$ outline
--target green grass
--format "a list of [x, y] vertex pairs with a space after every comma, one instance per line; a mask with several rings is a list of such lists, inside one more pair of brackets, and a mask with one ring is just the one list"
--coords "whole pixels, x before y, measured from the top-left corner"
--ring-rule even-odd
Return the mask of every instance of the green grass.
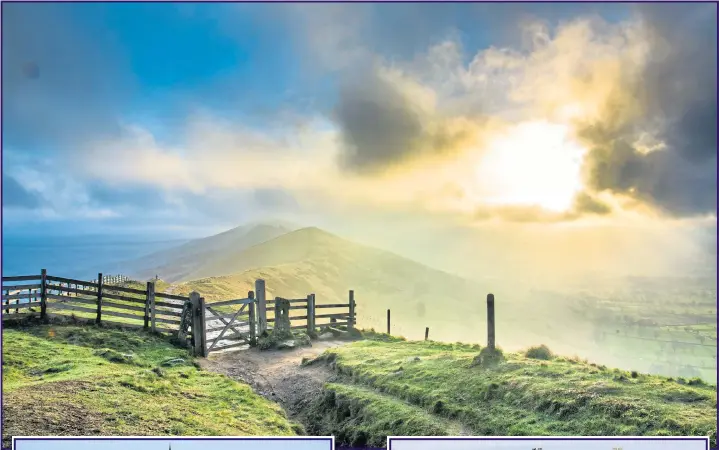
[[304, 431], [299, 426], [290, 422], [279, 406], [255, 394], [248, 385], [236, 382], [224, 376], [199, 370], [187, 351], [174, 347], [164, 338], [144, 333], [90, 327], [45, 325], [22, 329], [6, 329], [3, 334], [3, 445], [8, 445], [12, 435], [295, 435]]
[[305, 411], [303, 421], [308, 424], [308, 432], [314, 435], [333, 435], [338, 442], [346, 443], [354, 447], [370, 447], [377, 448], [386, 446], [386, 436], [391, 435], [422, 436], [426, 435], [437, 436], [448, 436], [460, 434], [460, 427], [450, 421], [439, 418], [425, 411], [421, 408], [361, 386], [329, 383], [325, 387], [324, 394], [313, 401]]
[[[326, 351], [320, 359], [328, 364], [340, 375], [344, 396], [357, 401], [369, 401], [368, 389], [384, 396], [372, 406], [381, 411], [392, 399], [419, 409], [404, 411], [420, 423], [426, 423], [426, 414], [430, 413], [439, 419], [455, 421], [475, 435], [508, 436], [516, 435], [645, 436], [711, 436], [712, 446], [716, 446], [716, 386], [707, 385], [701, 380], [674, 379], [611, 369], [575, 359], [556, 356], [549, 360], [533, 359], [519, 353], [504, 353], [504, 360], [495, 365], [483, 366], [473, 362], [479, 351], [478, 346], [429, 342], [404, 342], [400, 340], [375, 339], [358, 342]], [[377, 433], [397, 433], [372, 424], [376, 417], [382, 417], [382, 413], [348, 418]], [[416, 434], [432, 435], [430, 426], [420, 426]], [[341, 427], [342, 421], [325, 420]], [[337, 385], [330, 385], [328, 391], [338, 391]], [[371, 434], [368, 439], [376, 441], [380, 436]]]

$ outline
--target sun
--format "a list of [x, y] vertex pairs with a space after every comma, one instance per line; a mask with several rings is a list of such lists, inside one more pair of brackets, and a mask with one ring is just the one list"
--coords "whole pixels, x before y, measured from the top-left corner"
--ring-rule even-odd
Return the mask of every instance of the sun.
[[521, 123], [507, 130], [491, 140], [483, 153], [476, 170], [477, 181], [482, 185], [482, 200], [488, 204], [500, 206], [529, 206], [538, 207], [555, 212], [564, 212], [571, 208], [575, 196], [582, 188], [582, 162], [587, 150], [572, 138], [569, 126], [545, 121], [534, 121]]

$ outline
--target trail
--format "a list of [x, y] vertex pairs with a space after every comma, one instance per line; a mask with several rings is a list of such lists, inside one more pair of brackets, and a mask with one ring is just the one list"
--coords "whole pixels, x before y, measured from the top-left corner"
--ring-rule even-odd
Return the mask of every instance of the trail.
[[[269, 350], [261, 351], [255, 348], [215, 354], [200, 360], [200, 364], [203, 369], [223, 374], [231, 378], [247, 383], [260, 395], [281, 405], [291, 418], [295, 418], [310, 401], [322, 393], [324, 383], [336, 380], [337, 375], [325, 364], [301, 365], [303, 358], [312, 359], [322, 354], [325, 350], [347, 344], [347, 341], [334, 340], [314, 341], [312, 346], [290, 350]], [[441, 418], [440, 420], [453, 424], [460, 436], [472, 436], [473, 432], [457, 421]]]
[[216, 354], [199, 361], [203, 369], [224, 374], [232, 378], [247, 383], [260, 395], [278, 403], [293, 417], [309, 400], [321, 393], [323, 385], [334, 376], [333, 371], [321, 364], [301, 366], [302, 358], [312, 359], [318, 356], [327, 349], [344, 345], [348, 341], [328, 340], [313, 342], [313, 346], [288, 350], [269, 350], [261, 351], [256, 348], [250, 348], [243, 350]]

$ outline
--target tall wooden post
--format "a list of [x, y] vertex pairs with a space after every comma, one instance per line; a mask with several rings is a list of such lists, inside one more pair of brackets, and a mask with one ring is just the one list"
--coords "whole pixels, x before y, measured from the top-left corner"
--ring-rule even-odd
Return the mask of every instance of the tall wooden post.
[[200, 294], [194, 290], [189, 296], [189, 300], [191, 304], [192, 312], [192, 323], [193, 351], [196, 356], [201, 356], [202, 354], [201, 348], [202, 342], [202, 329], [204, 329], [204, 323], [200, 314]]
[[355, 306], [354, 291], [350, 289], [349, 294], [349, 318], [348, 329], [354, 329], [355, 321]]
[[313, 336], [315, 331], [315, 294], [309, 294], [307, 297], [307, 331], [308, 335]]
[[429, 327], [426, 327], [425, 331], [425, 335], [424, 340], [427, 341], [428, 339], [429, 331]]
[[41, 319], [44, 319], [46, 317], [47, 301], [47, 294], [46, 290], [47, 280], [47, 273], [46, 269], [41, 269], [41, 286], [40, 290], [41, 300]]
[[250, 346], [256, 346], [257, 342], [257, 331], [256, 302], [253, 301], [248, 305], [249, 309], [249, 334]]
[[97, 305], [96, 324], [101, 324], [102, 306], [102, 301], [103, 281], [103, 277], [102, 273], [99, 273], [98, 276], [97, 299]]
[[267, 330], [267, 322], [265, 281], [261, 279], [257, 279], [255, 282], [255, 288], [257, 309], [258, 329], [258, 334], [263, 335]]
[[391, 330], [390, 323], [391, 325], [390, 316], [390, 309], [388, 309], [387, 312], [387, 333], [388, 335], [391, 334]]
[[155, 294], [155, 283], [151, 281], [147, 283], [146, 313], [145, 320], [145, 329], [151, 324], [151, 331], [154, 332], [156, 331], [156, 317]]
[[494, 295], [490, 293], [487, 296], [487, 330], [488, 334], [487, 339], [487, 347], [491, 350], [495, 350], [495, 316], [494, 299]]
[[201, 340], [200, 338], [201, 344], [201, 351], [200, 356], [206, 357], [208, 353], [207, 348], [206, 327], [205, 312], [205, 300], [202, 296], [199, 299], [199, 312], [201, 324], [200, 330]]

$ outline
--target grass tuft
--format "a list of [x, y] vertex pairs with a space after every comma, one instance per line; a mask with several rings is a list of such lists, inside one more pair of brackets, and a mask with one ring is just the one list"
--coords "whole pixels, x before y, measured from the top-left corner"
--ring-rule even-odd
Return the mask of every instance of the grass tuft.
[[548, 347], [544, 345], [532, 347], [526, 350], [525, 355], [528, 358], [540, 360], [549, 360], [553, 359], [554, 355]]
[[258, 338], [258, 347], [260, 350], [281, 349], [284, 343], [290, 343], [296, 347], [312, 346], [310, 336], [303, 332], [284, 332], [280, 333], [274, 331]]
[[497, 348], [492, 349], [488, 347], [484, 347], [480, 352], [473, 361], [473, 365], [483, 367], [491, 367], [497, 365], [505, 360], [503, 353], [501, 349]]

